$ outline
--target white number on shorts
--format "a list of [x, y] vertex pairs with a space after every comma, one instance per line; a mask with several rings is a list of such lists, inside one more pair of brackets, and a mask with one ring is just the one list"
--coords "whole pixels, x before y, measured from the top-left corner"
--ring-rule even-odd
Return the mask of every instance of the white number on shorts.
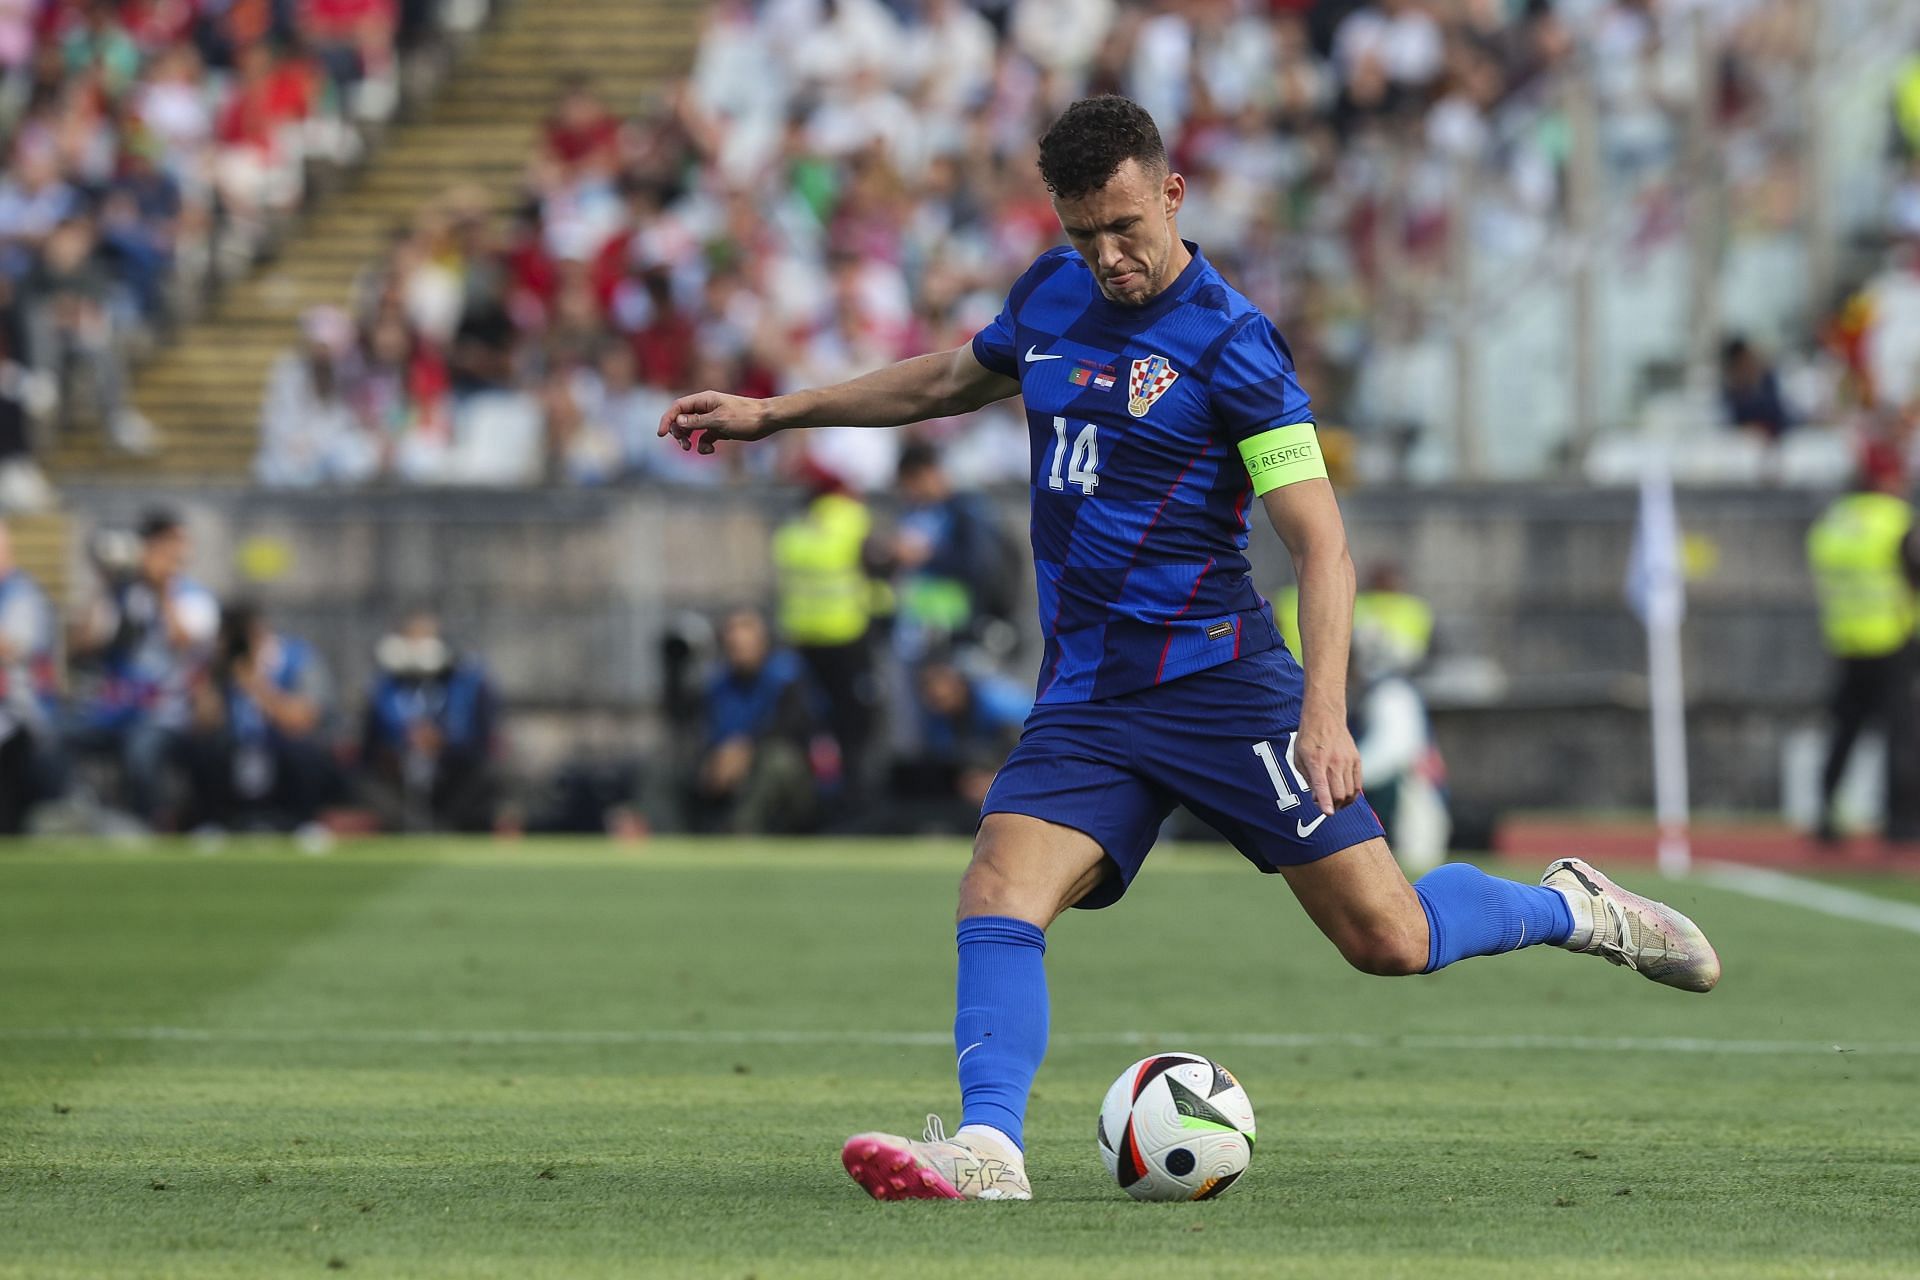
[[[1092, 495], [1098, 484], [1099, 457], [1096, 425], [1091, 423], [1085, 425], [1075, 440], [1069, 455], [1067, 444], [1067, 420], [1056, 415], [1053, 420], [1056, 437], [1056, 445], [1049, 476], [1049, 487], [1056, 491], [1064, 490], [1066, 483], [1077, 484], [1084, 495]], [[1062, 478], [1063, 462], [1066, 467], [1066, 478]]]
[[[1285, 753], [1285, 774], [1271, 743], [1263, 740], [1252, 744], [1252, 751], [1261, 760], [1276, 792], [1278, 809], [1283, 813], [1300, 805], [1301, 799], [1299, 792], [1310, 791], [1310, 783], [1301, 776], [1294, 759], [1294, 736], [1289, 737]], [[1289, 784], [1287, 777], [1288, 772], [1298, 785], [1299, 791]]]

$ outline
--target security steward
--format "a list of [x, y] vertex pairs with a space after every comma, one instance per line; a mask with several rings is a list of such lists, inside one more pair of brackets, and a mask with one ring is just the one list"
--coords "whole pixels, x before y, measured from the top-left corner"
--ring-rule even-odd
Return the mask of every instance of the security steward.
[[839, 768], [843, 800], [856, 801], [870, 779], [869, 748], [876, 728], [877, 696], [870, 631], [877, 605], [870, 565], [873, 521], [869, 509], [838, 477], [815, 467], [806, 474], [810, 496], [803, 511], [776, 528], [771, 549], [777, 584], [777, 619], [781, 637], [800, 657], [826, 705], [827, 720], [840, 754]]
[[1874, 443], [1864, 452], [1856, 489], [1835, 501], [1812, 527], [1806, 546], [1818, 593], [1825, 643], [1837, 662], [1837, 676], [1830, 704], [1831, 737], [1822, 777], [1818, 837], [1825, 843], [1837, 839], [1832, 812], [1833, 798], [1859, 733], [1876, 722], [1888, 738], [1888, 839], [1920, 840], [1920, 714], [1916, 714], [1916, 587], [1920, 587], [1920, 541], [1900, 453], [1890, 444]]

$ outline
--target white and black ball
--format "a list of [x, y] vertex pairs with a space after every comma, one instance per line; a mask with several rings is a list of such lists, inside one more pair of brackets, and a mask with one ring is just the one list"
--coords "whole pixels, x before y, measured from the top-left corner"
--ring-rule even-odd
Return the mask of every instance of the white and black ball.
[[1255, 1138], [1255, 1119], [1247, 1094], [1229, 1070], [1200, 1055], [1168, 1052], [1143, 1059], [1124, 1070], [1105, 1095], [1098, 1122], [1098, 1144], [1105, 1167], [1123, 1189], [1135, 1199], [1151, 1201], [1205, 1200], [1221, 1194], [1246, 1172]]

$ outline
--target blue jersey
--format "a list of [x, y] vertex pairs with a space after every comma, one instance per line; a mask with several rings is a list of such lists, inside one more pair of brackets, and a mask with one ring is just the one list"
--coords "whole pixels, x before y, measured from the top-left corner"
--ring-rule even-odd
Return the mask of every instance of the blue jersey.
[[1271, 608], [1252, 586], [1246, 554], [1251, 483], [1236, 445], [1252, 435], [1312, 420], [1286, 344], [1272, 323], [1223, 279], [1190, 242], [1192, 261], [1169, 286], [1141, 307], [1107, 302], [1082, 259], [1068, 246], [1048, 251], [1014, 283], [1000, 316], [973, 338], [973, 354], [984, 367], [1019, 380], [1030, 427], [1033, 544], [1044, 650], [1036, 698], [1043, 705], [1116, 697], [1282, 645]]

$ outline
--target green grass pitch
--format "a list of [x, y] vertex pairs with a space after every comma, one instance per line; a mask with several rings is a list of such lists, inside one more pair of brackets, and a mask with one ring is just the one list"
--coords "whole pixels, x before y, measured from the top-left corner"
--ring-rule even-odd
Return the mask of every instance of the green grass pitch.
[[[687, 844], [659, 841], [632, 855], [600, 844], [364, 844], [315, 860], [274, 845], [136, 852], [23, 845], [0, 853], [0, 1276], [9, 1277], [809, 1277], [848, 1276], [1755, 1277], [1920, 1276], [1920, 936], [1692, 884], [1653, 885], [1707, 926], [1727, 964], [1722, 988], [1706, 998], [1659, 988], [1596, 961], [1544, 950], [1466, 963], [1433, 978], [1384, 980], [1348, 971], [1278, 881], [1213, 851], [1163, 850], [1117, 909], [1073, 914], [1054, 930], [1048, 958], [1056, 1033], [1029, 1124], [1033, 1204], [872, 1203], [838, 1167], [843, 1136], [874, 1126], [916, 1133], [927, 1110], [958, 1120], [951, 1062], [952, 898], [964, 851], [958, 844]], [[1099, 1097], [1118, 1069], [1152, 1049], [1190, 1049], [1220, 1058], [1247, 1084], [1261, 1127], [1253, 1168], [1229, 1194], [1209, 1204], [1135, 1205], [1104, 1178], [1092, 1138]]]

